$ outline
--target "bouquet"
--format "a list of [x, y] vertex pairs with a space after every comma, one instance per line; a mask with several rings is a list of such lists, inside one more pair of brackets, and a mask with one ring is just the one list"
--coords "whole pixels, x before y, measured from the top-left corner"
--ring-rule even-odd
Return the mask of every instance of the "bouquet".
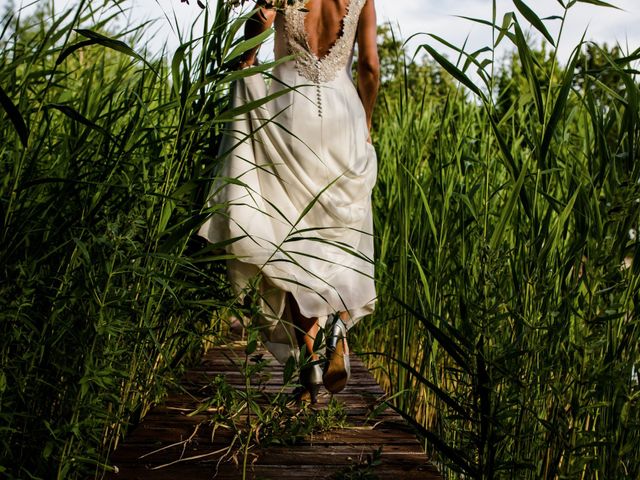
[[[257, 6], [275, 9], [276, 10], [284, 10], [288, 6], [294, 5], [298, 3], [305, 3], [309, 0], [257, 0], [256, 2]], [[244, 4], [248, 0], [227, 0], [230, 5], [234, 7], [239, 6]]]
[[[277, 10], [284, 10], [288, 6], [294, 5], [298, 3], [305, 3], [309, 0], [255, 0], [257, 5], [261, 7], [270, 8]], [[242, 6], [248, 0], [227, 0], [227, 3], [232, 7]], [[205, 7], [201, 0], [197, 0], [198, 6], [204, 9]], [[189, 0], [180, 0], [182, 4], [185, 3], [189, 4]]]

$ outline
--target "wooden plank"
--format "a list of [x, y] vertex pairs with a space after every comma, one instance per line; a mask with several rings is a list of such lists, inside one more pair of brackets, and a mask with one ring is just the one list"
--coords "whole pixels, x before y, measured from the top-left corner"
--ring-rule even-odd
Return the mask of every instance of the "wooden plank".
[[[247, 453], [248, 479], [322, 479], [357, 468], [368, 468], [379, 478], [416, 479], [433, 480], [441, 478], [435, 468], [429, 463], [411, 429], [395, 412], [385, 409], [372, 418], [372, 414], [384, 397], [384, 392], [357, 357], [352, 356], [352, 377], [345, 391], [332, 397], [328, 392], [321, 395], [316, 409], [323, 409], [333, 397], [343, 405], [348, 427], [306, 436], [294, 445], [262, 447], [252, 446]], [[210, 418], [214, 411], [189, 415], [207, 402], [207, 397], [216, 393], [212, 382], [216, 375], [223, 375], [227, 383], [238, 390], [245, 391], [246, 379], [242, 372], [246, 359], [242, 342], [210, 349], [198, 367], [188, 370], [181, 384], [181, 390], [170, 393], [164, 403], [155, 407], [118, 448], [110, 460], [120, 471], [106, 477], [113, 479], [232, 479], [242, 478], [242, 470], [238, 465], [244, 461], [244, 450], [228, 449], [236, 433], [224, 428], [213, 429]], [[282, 379], [283, 367], [265, 350], [260, 348], [252, 358], [262, 358], [266, 363], [263, 371], [251, 378], [252, 388], [259, 405], [266, 409], [276, 394], [289, 395], [291, 387], [283, 388]], [[365, 461], [380, 450], [379, 464], [367, 467]], [[238, 426], [247, 420], [247, 412], [237, 412], [236, 419]]]
[[[109, 477], [123, 480], [237, 480], [242, 478], [242, 467], [226, 464], [216, 465], [188, 464], [181, 464], [154, 470], [140, 465], [134, 466], [121, 470], [117, 476]], [[332, 476], [346, 471], [346, 467], [329, 465], [318, 466], [290, 467], [286, 465], [248, 465], [247, 470], [247, 478], [251, 480], [286, 480], [287, 478], [299, 480], [316, 480], [323, 479], [330, 480]], [[410, 469], [377, 466], [370, 470], [381, 480], [393, 479], [402, 480], [438, 480], [442, 478], [431, 466], [420, 466]]]
[[[228, 445], [235, 434], [227, 430], [221, 429], [217, 430], [212, 440], [213, 427], [209, 426], [201, 427], [196, 430], [195, 426], [180, 422], [168, 424], [154, 423], [150, 425], [140, 425], [127, 439], [127, 445], [142, 444], [150, 445], [167, 444], [184, 440], [191, 437], [195, 432], [195, 439], [203, 445]], [[331, 444], [342, 443], [350, 445], [366, 445], [370, 444], [381, 445], [417, 445], [415, 438], [407, 436], [405, 432], [395, 429], [371, 428], [352, 428], [336, 429], [329, 432], [314, 434], [299, 443], [303, 445], [310, 444]]]
[[[327, 463], [334, 465], [351, 465], [354, 458], [364, 458], [378, 449], [382, 449], [381, 458], [384, 464], [388, 465], [403, 466], [412, 465], [417, 455], [422, 455], [422, 451], [419, 445], [350, 445], [341, 443], [333, 444], [293, 445], [289, 446], [264, 448], [257, 450], [255, 448], [248, 451], [249, 462], [253, 464], [280, 465], [323, 465]], [[232, 452], [219, 445], [202, 445], [197, 442], [190, 442], [183, 444], [177, 444], [169, 449], [151, 445], [147, 446], [140, 446], [136, 449], [125, 449], [114, 459], [121, 464], [131, 464], [140, 461], [146, 465], [159, 465], [186, 459], [195, 459], [199, 463], [216, 463], [222, 458], [229, 457], [230, 453], [243, 454], [236, 451]]]

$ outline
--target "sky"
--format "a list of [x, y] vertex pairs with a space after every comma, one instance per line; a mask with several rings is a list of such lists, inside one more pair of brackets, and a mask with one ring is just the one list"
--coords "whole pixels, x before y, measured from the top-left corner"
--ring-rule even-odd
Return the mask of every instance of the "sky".
[[[458, 17], [465, 16], [490, 20], [492, 8], [492, 0], [375, 0], [379, 22], [391, 22], [404, 38], [417, 34], [408, 45], [411, 54], [422, 44], [427, 43], [446, 53], [447, 49], [426, 34], [434, 34], [442, 37], [451, 43], [460, 46], [467, 42], [466, 51], [472, 51], [491, 43], [491, 33], [489, 28]], [[640, 0], [608, 0], [622, 10], [616, 10], [579, 3], [570, 9], [559, 51], [561, 60], [566, 60], [585, 31], [587, 39], [611, 45], [619, 43], [625, 51], [633, 51], [640, 46]], [[159, 19], [149, 30], [147, 37], [149, 49], [153, 52], [159, 52], [164, 44], [172, 51], [180, 44], [173, 25], [175, 17], [183, 29], [189, 26], [201, 11], [194, 0], [188, 5], [177, 0], [125, 0], [120, 3], [134, 23], [150, 19]], [[558, 0], [525, 0], [540, 17], [562, 14], [563, 10]], [[516, 10], [512, 0], [497, 0], [499, 19], [505, 12]], [[560, 22], [556, 20], [547, 21], [548, 28], [555, 39]], [[59, 7], [76, 3], [72, 0], [39, 0], [52, 1]], [[14, 0], [17, 7], [21, 5], [35, 4], [34, 0]], [[506, 43], [498, 49], [498, 57], [505, 54]], [[9, 0], [0, 0], [0, 10], [7, 4]], [[216, 0], [209, 0], [209, 5], [215, 6]], [[529, 24], [522, 20], [530, 31]]]

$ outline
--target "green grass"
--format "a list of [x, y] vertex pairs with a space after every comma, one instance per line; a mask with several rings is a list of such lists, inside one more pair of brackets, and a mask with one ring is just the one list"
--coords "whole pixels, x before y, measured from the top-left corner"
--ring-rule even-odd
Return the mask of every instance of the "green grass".
[[[79, 2], [69, 10], [55, 13], [45, 9], [31, 18], [7, 15], [1, 22], [0, 77], [3, 110], [0, 114], [0, 321], [3, 341], [0, 347], [0, 469], [12, 478], [84, 478], [102, 470], [108, 454], [128, 424], [142, 417], [153, 402], [161, 398], [186, 364], [199, 358], [206, 338], [218, 342], [223, 324], [212, 313], [233, 299], [224, 280], [224, 263], [216, 262], [213, 250], [189, 235], [199, 216], [219, 138], [219, 117], [226, 109], [227, 76], [231, 67], [227, 56], [234, 47], [233, 33], [243, 22], [230, 22], [226, 6], [205, 21], [204, 49], [199, 55], [186, 42], [172, 59], [143, 60], [130, 46], [138, 43], [142, 29], [106, 31], [122, 15], [116, 5]], [[100, 21], [95, 11], [104, 6]]]
[[[374, 316], [360, 324], [353, 339], [393, 395], [392, 404], [418, 429], [445, 475], [451, 478], [636, 478], [640, 476], [639, 302], [640, 243], [632, 234], [640, 224], [639, 86], [633, 66], [640, 55], [590, 46], [561, 66], [554, 52], [563, 39], [551, 36], [532, 10], [514, 1], [514, 15], [492, 20], [495, 42], [511, 42], [517, 53], [505, 66], [497, 65], [490, 50], [445, 59], [435, 41], [423, 49], [432, 60], [410, 63], [389, 37], [382, 38], [384, 83], [375, 120], [374, 141], [379, 153], [379, 177], [374, 196], [378, 294], [381, 298]], [[235, 54], [248, 46], [234, 40], [242, 25], [221, 2], [205, 20], [205, 37], [194, 31], [172, 58], [151, 59], [137, 48], [143, 27], [113, 27], [120, 11], [109, 2], [100, 20], [97, 5], [81, 1], [65, 12], [42, 12], [29, 18], [6, 16], [0, 23], [0, 301], [0, 471], [10, 478], [87, 478], [108, 468], [108, 455], [131, 422], [137, 421], [200, 355], [207, 341], [222, 341], [226, 308], [237, 308], [224, 276], [224, 257], [192, 235], [207, 213], [200, 210], [213, 173], [223, 118], [240, 112], [227, 112], [227, 93]], [[523, 37], [530, 23], [550, 38], [544, 51], [532, 49]], [[375, 458], [361, 469], [344, 473], [353, 479], [375, 475]], [[272, 426], [283, 420], [276, 408], [254, 418]], [[309, 425], [293, 424], [296, 433], [334, 420], [315, 418]], [[480, 68], [482, 83], [475, 86], [468, 74]], [[572, 15], [559, 5], [558, 16]]]
[[[554, 46], [545, 53], [535, 51], [524, 41], [523, 13], [535, 23], [534, 13], [519, 4], [521, 13], [494, 22], [496, 40], [512, 42], [516, 52], [511, 62], [500, 69], [489, 52], [474, 57], [462, 52], [456, 65], [439, 54], [437, 46], [424, 46], [434, 61], [424, 74], [442, 71], [441, 94], [407, 76], [403, 57], [398, 57], [392, 82], [406, 87], [383, 89], [374, 141], [379, 149], [381, 170], [375, 197], [380, 306], [369, 326], [359, 330], [360, 349], [371, 351], [371, 365], [383, 365], [380, 378], [396, 396], [393, 404], [419, 428], [447, 474], [473, 478], [637, 478], [640, 473], [640, 389], [632, 371], [640, 359], [637, 311], [640, 262], [621, 269], [623, 262], [638, 256], [639, 244], [630, 232], [640, 223], [638, 81], [632, 66], [639, 51], [616, 57], [592, 47], [602, 64], [596, 66], [590, 57], [576, 52], [567, 66], [558, 67]], [[475, 85], [467, 74], [479, 68], [486, 83]], [[465, 95], [452, 78], [469, 87]]]

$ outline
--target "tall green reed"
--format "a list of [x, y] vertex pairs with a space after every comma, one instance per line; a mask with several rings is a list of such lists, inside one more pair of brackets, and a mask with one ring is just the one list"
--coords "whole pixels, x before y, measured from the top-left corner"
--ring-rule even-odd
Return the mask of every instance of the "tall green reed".
[[0, 54], [0, 223], [0, 319], [3, 342], [0, 346], [0, 416], [2, 424], [0, 471], [13, 478], [77, 478], [99, 473], [107, 467], [106, 458], [129, 423], [137, 421], [166, 390], [187, 363], [200, 357], [204, 339], [219, 341], [222, 324], [211, 312], [233, 301], [224, 278], [224, 265], [212, 251], [190, 235], [204, 217], [200, 212], [215, 162], [223, 114], [229, 115], [226, 92], [232, 79], [251, 72], [233, 72], [235, 57], [250, 46], [235, 37], [245, 18], [231, 19], [229, 6], [221, 0], [214, 11], [204, 11], [204, 35], [192, 31], [169, 61], [148, 58], [138, 48], [144, 26], [111, 30], [122, 13], [118, 4], [80, 1], [62, 13], [46, 8], [27, 18], [9, 11], [0, 24], [3, 48]]
[[[507, 15], [500, 26], [493, 17], [495, 39], [517, 45], [517, 62], [499, 78], [492, 59], [460, 51], [460, 62], [452, 64], [431, 47], [425, 47], [443, 69], [423, 72], [401, 58], [393, 84], [383, 94], [377, 122], [380, 176], [376, 198], [381, 307], [360, 340], [362, 346], [384, 345], [377, 358], [397, 394], [395, 406], [418, 426], [447, 469], [480, 479], [499, 476], [634, 478], [637, 474], [638, 388], [630, 376], [638, 357], [636, 317], [638, 263], [622, 269], [638, 252], [638, 242], [628, 234], [638, 223], [638, 87], [628, 63], [638, 56], [613, 58], [603, 51], [604, 65], [577, 70], [581, 56], [564, 68], [527, 46], [517, 15]], [[126, 421], [140, 418], [188, 359], [197, 358], [205, 334], [216, 338], [220, 329], [208, 312], [229, 298], [216, 252], [189, 238], [206, 214], [199, 211], [214, 170], [222, 120], [240, 112], [226, 112], [226, 89], [233, 79], [252, 72], [229, 73], [235, 57], [247, 46], [234, 41], [243, 19], [230, 23], [228, 6], [220, 1], [212, 18], [205, 18], [205, 37], [185, 40], [169, 63], [145, 60], [135, 49], [135, 36], [123, 42], [103, 29], [118, 12], [95, 21], [94, 8], [81, 1], [76, 8], [24, 27], [20, 19], [4, 19], [0, 70], [2, 191], [2, 311], [3, 333], [0, 395], [4, 453], [0, 464], [10, 476], [65, 477], [97, 473]], [[446, 70], [476, 95], [474, 102], [441, 78]], [[515, 1], [519, 14], [539, 29], [544, 25], [526, 5]], [[480, 68], [487, 85], [477, 88], [465, 73], [469, 67]], [[613, 70], [625, 86], [615, 90], [602, 81]]]
[[[559, 66], [556, 54], [562, 31], [552, 38], [543, 21], [524, 2], [514, 1], [515, 10], [498, 21], [495, 4], [491, 21], [476, 20], [494, 30], [494, 44], [475, 53], [458, 49], [458, 61], [450, 61], [431, 45], [421, 46], [434, 60], [431, 69], [446, 72], [461, 85], [443, 96], [407, 77], [406, 58], [398, 58], [397, 73], [405, 88], [383, 89], [375, 141], [380, 151], [381, 165], [376, 197], [380, 306], [369, 328], [359, 331], [360, 347], [372, 350], [372, 362], [385, 368], [395, 407], [420, 429], [430, 450], [437, 454], [446, 474], [474, 478], [636, 478], [640, 473], [638, 379], [631, 376], [640, 356], [636, 308], [638, 301], [638, 240], [633, 234], [640, 220], [638, 85], [632, 65], [639, 51], [615, 59], [602, 50], [603, 65], [589, 67], [579, 44], [565, 67]], [[540, 31], [550, 45], [549, 53], [537, 52], [526, 42], [524, 20]], [[512, 62], [500, 68], [492, 53], [501, 42], [510, 42], [516, 50]], [[614, 72], [624, 86], [615, 89], [602, 82]], [[559, 6], [562, 26], [575, 2]], [[478, 85], [468, 74], [477, 71]]]

